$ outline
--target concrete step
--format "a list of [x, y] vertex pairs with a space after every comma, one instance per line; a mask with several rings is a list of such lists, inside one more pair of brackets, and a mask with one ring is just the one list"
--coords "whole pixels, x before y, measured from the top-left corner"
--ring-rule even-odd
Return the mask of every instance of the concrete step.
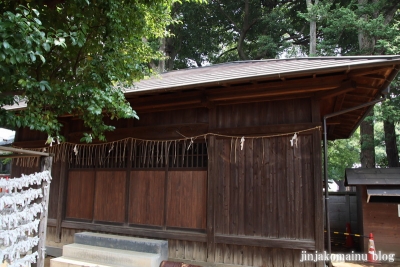
[[106, 265], [100, 265], [96, 263], [92, 263], [85, 261], [80, 261], [78, 260], [65, 257], [57, 257], [59, 258], [54, 258], [50, 260], [50, 267], [116, 267], [118, 266]]
[[159, 267], [161, 261], [165, 258], [161, 258], [159, 254], [133, 251], [109, 248], [100, 247], [74, 243], [74, 244], [65, 245], [63, 248], [63, 257], [69, 258], [82, 261], [96, 263], [102, 265], [134, 267]]
[[85, 232], [80, 233], [76, 233], [74, 242], [80, 244], [109, 248], [127, 250], [140, 252], [151, 253], [155, 253], [160, 254], [162, 258], [166, 260], [168, 257], [168, 241], [164, 240], [157, 240], [151, 239], [130, 237], [97, 233]]

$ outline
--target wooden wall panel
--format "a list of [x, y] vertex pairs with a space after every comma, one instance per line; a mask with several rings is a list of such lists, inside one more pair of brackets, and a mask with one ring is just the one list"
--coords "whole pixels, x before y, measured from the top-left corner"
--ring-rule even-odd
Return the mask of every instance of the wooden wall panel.
[[125, 197], [126, 175], [126, 171], [97, 171], [96, 174], [95, 199], [94, 204], [94, 220], [98, 221], [117, 222], [121, 223], [125, 222], [125, 208], [126, 204]]
[[299, 135], [296, 147], [291, 147], [290, 142], [291, 136], [287, 136], [259, 139], [246, 139], [241, 151], [239, 140], [235, 139], [218, 139], [216, 143], [218, 153], [217, 158], [217, 168], [218, 172], [216, 185], [217, 195], [215, 206], [216, 234], [291, 239], [314, 239], [314, 217], [313, 174], [311, 166], [312, 162], [312, 135]]
[[205, 262], [207, 259], [207, 244], [202, 242], [198, 242], [188, 241], [169, 239], [168, 242], [168, 246], [169, 252], [168, 257], [174, 259], [184, 260], [191, 261], [201, 261]]
[[130, 175], [129, 214], [129, 224], [137, 224], [156, 225], [160, 226], [164, 225], [164, 207], [165, 171], [132, 171]]
[[93, 203], [94, 195], [95, 173], [94, 171], [69, 171], [68, 180], [68, 185], [66, 207], [66, 218], [70, 218], [92, 220], [93, 218]]
[[134, 120], [134, 126], [149, 126], [160, 125], [177, 124], [181, 124], [188, 123], [186, 124], [197, 123], [203, 123], [208, 122], [208, 108], [191, 108], [193, 109], [177, 110], [171, 110], [167, 112], [163, 111], [160, 112], [144, 113], [139, 114], [141, 120]]
[[[309, 267], [317, 265], [313, 262], [300, 262], [301, 256], [301, 250], [297, 250], [274, 248], [266, 248], [250, 246], [231, 245], [223, 244], [216, 244], [216, 252], [215, 263], [237, 266], [255, 266], [260, 267], [279, 266], [300, 266]], [[306, 253], [313, 253], [312, 250]]]
[[59, 194], [60, 174], [61, 167], [61, 163], [60, 161], [55, 163], [53, 161], [52, 168], [52, 173], [51, 171], [52, 179], [50, 185], [49, 205], [48, 206], [48, 218], [52, 218], [56, 219], [57, 218], [58, 200]]
[[207, 179], [207, 171], [170, 171], [168, 175], [167, 220], [167, 226], [174, 227], [192, 228], [199, 229], [205, 229], [206, 225], [206, 201]]
[[[361, 207], [362, 211], [362, 218], [360, 218], [363, 224], [363, 235], [368, 235], [373, 232], [376, 251], [380, 251], [387, 254], [392, 253], [396, 254], [396, 256], [400, 254], [400, 218], [398, 215], [398, 204], [394, 203], [367, 203], [366, 186], [361, 186], [356, 189], [361, 189], [361, 199], [362, 203]], [[368, 253], [368, 239], [364, 237], [364, 252]]]
[[275, 101], [257, 102], [232, 105], [223, 105], [217, 107], [217, 128], [224, 128], [247, 127], [275, 124], [282, 124], [305, 123], [312, 122], [312, 118], [311, 99], [305, 98], [301, 99]]

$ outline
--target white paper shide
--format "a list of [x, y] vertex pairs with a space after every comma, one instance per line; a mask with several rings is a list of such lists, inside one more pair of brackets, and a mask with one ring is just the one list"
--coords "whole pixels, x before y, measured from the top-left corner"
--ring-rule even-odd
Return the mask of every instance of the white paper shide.
[[[40, 214], [44, 212], [47, 208], [45, 201], [51, 179], [51, 175], [48, 171], [27, 175], [23, 175], [19, 178], [7, 179], [0, 179], [0, 255], [1, 262], [6, 262], [11, 266], [29, 266], [37, 260], [38, 252], [32, 253], [32, 249], [38, 245], [40, 238], [38, 234], [38, 229], [40, 221]], [[47, 181], [47, 186], [43, 188], [42, 183]], [[44, 248], [38, 248], [38, 251], [44, 251]]]

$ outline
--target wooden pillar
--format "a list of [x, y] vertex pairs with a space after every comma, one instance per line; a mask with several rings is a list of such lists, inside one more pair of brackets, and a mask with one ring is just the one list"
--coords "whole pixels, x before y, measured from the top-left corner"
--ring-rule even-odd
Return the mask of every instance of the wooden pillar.
[[[207, 240], [207, 262], [215, 262], [215, 194], [216, 170], [216, 152], [215, 148], [216, 142], [216, 136], [208, 136], [207, 141], [208, 164], [207, 187], [207, 220], [206, 224]], [[216, 107], [212, 104], [209, 108], [209, 128], [215, 129], [217, 125], [217, 120]]]
[[208, 177], [207, 186], [207, 227], [207, 262], [214, 262], [215, 258], [215, 216], [214, 212], [215, 184], [216, 179], [215, 178], [215, 136], [210, 136], [208, 139], [208, 174], [207, 179]]
[[[322, 172], [322, 161], [321, 138], [321, 131], [315, 130], [312, 135], [313, 137], [313, 163], [314, 197], [315, 197], [314, 202], [315, 241], [315, 250], [320, 252], [324, 250], [324, 235], [323, 196], [322, 181], [323, 177]], [[319, 101], [314, 97], [311, 102], [312, 104], [312, 122], [317, 123], [321, 123], [320, 110], [320, 105]], [[316, 266], [321, 267], [325, 266], [323, 261], [316, 262]]]
[[56, 233], [55, 242], [59, 243], [60, 241], [61, 243], [61, 226], [64, 212], [65, 208], [66, 190], [66, 183], [68, 172], [68, 166], [67, 168], [68, 162], [66, 161], [68, 160], [64, 161], [61, 160], [60, 165], [61, 163], [61, 168], [59, 176], [59, 182], [58, 199], [56, 219]]
[[[57, 243], [61, 242], [61, 235], [62, 231], [61, 227], [64, 214], [65, 214], [66, 202], [66, 190], [67, 186], [68, 168], [68, 161], [66, 157], [64, 162], [61, 158], [60, 160], [60, 164], [61, 166], [59, 176], [59, 180], [58, 197], [57, 204], [56, 225], [55, 242]], [[65, 121], [64, 126], [64, 136], [68, 138], [69, 132], [69, 123]]]

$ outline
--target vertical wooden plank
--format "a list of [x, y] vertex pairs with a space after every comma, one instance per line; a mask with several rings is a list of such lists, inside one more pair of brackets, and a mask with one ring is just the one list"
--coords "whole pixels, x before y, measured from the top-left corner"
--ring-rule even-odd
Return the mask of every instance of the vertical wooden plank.
[[[130, 156], [126, 156], [125, 158], [127, 166], [126, 165], [125, 176], [125, 196], [126, 194], [125, 203], [125, 216], [124, 225], [127, 226], [129, 225], [129, 221], [130, 207], [131, 203], [130, 201], [131, 179], [132, 159]], [[130, 155], [133, 151], [131, 151], [131, 142], [135, 142], [131, 139], [126, 145], [126, 155]], [[131, 127], [133, 126], [133, 119], [129, 119], [127, 124]]]
[[242, 246], [243, 256], [243, 265], [248, 266], [253, 266], [253, 251], [254, 247], [248, 246]]
[[278, 237], [278, 224], [279, 220], [278, 215], [278, 198], [277, 196], [279, 188], [278, 187], [278, 183], [279, 181], [277, 175], [277, 153], [279, 153], [277, 147], [277, 142], [276, 138], [270, 138], [269, 140], [270, 166], [269, 170], [270, 174], [269, 193], [269, 198], [270, 208], [269, 213], [270, 215], [268, 219], [269, 223], [269, 230], [268, 237]]
[[260, 247], [254, 247], [253, 254], [253, 258], [252, 262], [253, 266], [262, 266], [263, 263], [262, 259], [263, 257], [262, 252], [262, 248]]
[[94, 220], [102, 221], [117, 222], [123, 223], [125, 219], [125, 192], [124, 188], [126, 184], [126, 175], [125, 171], [97, 171], [96, 174], [95, 203], [94, 206]]
[[[68, 184], [65, 217], [70, 218], [92, 220], [93, 218], [94, 195], [95, 171], [69, 171]], [[81, 205], [81, 203], [85, 203], [85, 205]]]
[[215, 249], [215, 263], [223, 263], [224, 258], [223, 255], [223, 244], [216, 244]]
[[56, 224], [56, 232], [55, 234], [56, 238], [55, 242], [59, 243], [60, 241], [61, 243], [61, 225], [63, 218], [64, 213], [65, 215], [66, 203], [66, 190], [68, 170], [67, 161], [62, 161], [61, 159], [60, 163], [61, 167], [60, 169], [59, 180], [58, 197]]
[[[207, 262], [214, 262], [215, 258], [215, 238], [214, 240], [215, 232], [215, 203], [216, 191], [215, 193], [216, 188], [215, 186], [217, 177], [216, 162], [215, 146], [216, 141], [215, 136], [209, 136], [207, 140], [208, 167], [207, 176], [207, 221]], [[215, 114], [215, 110], [213, 108], [214, 112]]]
[[242, 265], [243, 260], [243, 256], [242, 251], [241, 251], [239, 246], [235, 245], [232, 246], [233, 256], [232, 263], [236, 265]]
[[299, 149], [295, 142], [292, 147], [289, 143], [289, 138], [287, 138], [286, 149], [287, 154], [286, 157], [286, 173], [287, 187], [286, 191], [287, 197], [287, 208], [286, 212], [287, 216], [286, 225], [287, 223], [286, 234], [286, 238], [296, 238], [295, 233], [296, 225], [296, 221], [294, 221], [295, 214], [295, 210], [294, 208], [295, 204], [294, 199], [294, 175], [295, 171], [293, 161], [293, 154]]
[[303, 193], [302, 162], [302, 155], [301, 153], [302, 139], [299, 139], [298, 144], [299, 148], [294, 151], [294, 180], [295, 178], [294, 187], [294, 195], [295, 205], [294, 209], [295, 211], [294, 215], [295, 229], [295, 236], [299, 239], [303, 239], [303, 224], [297, 222], [303, 221], [303, 215], [304, 217], [303, 208], [303, 204], [304, 200]]
[[172, 174], [172, 172], [169, 172], [169, 182], [168, 187], [169, 195], [168, 200], [167, 219], [167, 226], [175, 226], [175, 227], [179, 226], [178, 222], [180, 214], [180, 205], [179, 194], [182, 189], [181, 188], [181, 180], [179, 176], [179, 174]]
[[172, 239], [168, 239], [168, 257], [171, 258], [176, 258], [176, 240]]
[[232, 262], [233, 254], [231, 249], [232, 245], [224, 244], [222, 245], [223, 249], [223, 263], [226, 264], [232, 264]]
[[262, 195], [263, 190], [263, 186], [262, 179], [263, 181], [262, 152], [262, 144], [261, 139], [256, 139], [253, 144], [254, 152], [254, 167], [253, 171], [254, 181], [254, 190], [253, 199], [254, 206], [253, 219], [254, 235], [258, 236], [262, 236], [262, 220], [265, 215], [261, 205], [265, 202], [263, 194]]
[[221, 213], [223, 224], [222, 222], [221, 228], [223, 234], [229, 234], [230, 230], [229, 231], [230, 223], [230, 185], [230, 177], [231, 179], [230, 173], [229, 150], [229, 146], [228, 141], [224, 139], [219, 142], [222, 144], [221, 157], [223, 158], [221, 170], [223, 170], [223, 174], [220, 179], [221, 179], [222, 185], [220, 192], [222, 193], [222, 203], [221, 201], [222, 209], [222, 213]]
[[317, 123], [321, 123], [320, 105], [320, 100], [315, 97], [313, 97], [310, 102], [311, 104], [311, 121]]
[[[317, 130], [315, 130], [312, 135], [313, 145], [312, 143], [313, 165], [313, 169], [314, 191], [314, 201], [315, 205], [314, 216], [315, 221], [314, 224], [315, 233], [314, 234], [316, 245], [316, 251], [324, 251], [324, 229], [323, 216], [319, 216], [323, 213], [323, 208], [322, 183], [321, 179], [322, 175], [322, 164], [321, 145], [320, 147], [321, 141], [321, 133]], [[315, 266], [321, 267], [323, 266], [323, 262], [318, 262]]]
[[240, 219], [237, 211], [239, 206], [239, 175], [238, 164], [235, 163], [235, 153], [236, 153], [234, 145], [234, 139], [226, 140], [229, 144], [229, 156], [230, 176], [230, 200], [229, 204], [230, 208], [229, 215], [230, 219], [229, 234], [236, 235], [238, 234], [238, 229], [239, 219]]
[[186, 241], [178, 240], [177, 241], [177, 252], [176, 257], [180, 259], [185, 259], [185, 249], [184, 242]]
[[[285, 151], [284, 146], [282, 142], [282, 138], [278, 137], [276, 141], [277, 145], [277, 151], [280, 151], [276, 154], [277, 166], [278, 166], [277, 173], [277, 178], [276, 183], [277, 181], [276, 193], [275, 191], [276, 196], [274, 200], [276, 201], [278, 207], [277, 211], [278, 217], [278, 222], [286, 222], [286, 203], [287, 199], [286, 192], [286, 186], [285, 167], [286, 153], [282, 153], [281, 151]], [[278, 223], [277, 227], [278, 233], [278, 238], [284, 238], [285, 236], [286, 228], [285, 223]]]
[[189, 260], [193, 260], [193, 251], [194, 245], [192, 241], [184, 241], [184, 246], [185, 246], [184, 250], [185, 250], [184, 254], [184, 259]]
[[243, 160], [245, 161], [244, 165], [245, 169], [245, 182], [244, 180], [245, 189], [244, 202], [245, 200], [244, 211], [244, 215], [245, 231], [245, 235], [254, 235], [253, 229], [254, 211], [253, 207], [254, 205], [253, 200], [254, 202], [254, 180], [253, 182], [254, 177], [253, 146], [253, 139], [247, 139], [244, 143], [243, 150], [245, 154]]
[[237, 213], [238, 211], [238, 222], [239, 220], [238, 229], [238, 235], [245, 235], [245, 225], [246, 221], [245, 214], [245, 193], [246, 195], [245, 189], [246, 191], [245, 182], [246, 175], [245, 160], [245, 149], [241, 150], [240, 147], [240, 140], [238, 137], [235, 141], [235, 158], [238, 165], [239, 177], [239, 203]]
[[267, 237], [271, 236], [271, 221], [273, 220], [272, 215], [271, 192], [272, 188], [271, 184], [272, 178], [271, 174], [270, 151], [270, 139], [266, 138], [262, 139], [263, 155], [263, 190], [262, 188], [264, 199], [263, 198], [262, 209], [262, 236]]

